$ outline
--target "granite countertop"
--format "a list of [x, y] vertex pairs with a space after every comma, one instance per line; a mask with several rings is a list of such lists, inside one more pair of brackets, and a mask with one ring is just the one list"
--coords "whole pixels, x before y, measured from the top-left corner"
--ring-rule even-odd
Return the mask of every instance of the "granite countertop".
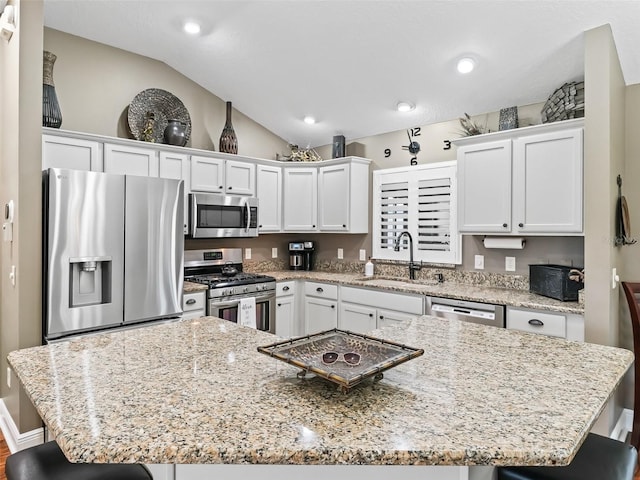
[[301, 279], [361, 287], [365, 287], [455, 299], [473, 301], [532, 309], [553, 311], [572, 314], [584, 314], [584, 306], [576, 302], [564, 302], [517, 289], [492, 287], [477, 285], [471, 285], [446, 281], [442, 283], [414, 281], [407, 279], [396, 279], [392, 280], [388, 277], [373, 277], [369, 280], [361, 274], [347, 273], [337, 273], [318, 271], [272, 271], [263, 273], [275, 277], [277, 281]]
[[204, 284], [197, 283], [186, 281], [184, 281], [183, 286], [183, 292], [186, 293], [195, 293], [208, 290], [208, 286]]
[[273, 343], [275, 336], [213, 317], [207, 317], [78, 338], [60, 343], [10, 352], [8, 360], [32, 402], [68, 458], [74, 462], [132, 462], [155, 463], [446, 465], [565, 464], [570, 461], [633, 360], [633, 354], [627, 350], [536, 335], [422, 315], [413, 321], [374, 331], [373, 335], [425, 350], [424, 355], [386, 371], [380, 382], [364, 381], [344, 395], [333, 384], [314, 376], [296, 378], [297, 368], [257, 352], [256, 347]]

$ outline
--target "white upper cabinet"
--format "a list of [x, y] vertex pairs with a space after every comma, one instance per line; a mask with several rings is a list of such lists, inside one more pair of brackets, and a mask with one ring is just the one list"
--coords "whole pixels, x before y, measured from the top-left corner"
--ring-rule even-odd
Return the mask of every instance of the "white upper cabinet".
[[63, 137], [51, 135], [42, 135], [42, 169], [55, 168], [60, 168], [101, 172], [103, 172], [103, 166], [102, 143], [96, 141], [81, 139], [70, 137]]
[[159, 171], [159, 159], [157, 150], [150, 148], [138, 147], [116, 144], [104, 143], [104, 172], [109, 173], [131, 175], [154, 177], [158, 177]]
[[461, 232], [479, 234], [548, 235], [580, 235], [583, 231], [583, 119], [578, 119], [458, 139], [453, 142], [457, 145], [459, 189], [458, 214]]
[[357, 157], [346, 157], [310, 164], [298, 164], [283, 167], [283, 230], [287, 232], [306, 232], [369, 233], [369, 178], [370, 160]]
[[246, 162], [192, 155], [191, 158], [191, 190], [194, 191], [236, 195], [255, 195], [255, 164]]
[[459, 148], [457, 153], [458, 163], [458, 208], [459, 230], [463, 232], [509, 232], [511, 227], [511, 200], [512, 156], [510, 139], [476, 145], [470, 145]]
[[529, 136], [515, 139], [513, 148], [514, 168], [513, 183], [514, 191], [513, 212], [514, 230], [520, 233], [579, 233], [583, 231], [583, 129], [571, 129], [565, 131]]
[[191, 155], [191, 191], [195, 191], [217, 193], [224, 194], [224, 160], [220, 159]]
[[280, 232], [282, 228], [282, 168], [277, 166], [263, 165], [259, 164], [257, 167], [257, 196], [259, 200], [259, 204], [258, 213], [259, 217], [258, 222], [259, 233]]
[[283, 231], [313, 231], [317, 230], [317, 203], [318, 199], [317, 188], [317, 177], [318, 171], [316, 167], [299, 168], [285, 167], [283, 171], [284, 175], [284, 202]]
[[255, 171], [255, 164], [241, 161], [226, 160], [225, 167], [225, 188], [227, 194], [256, 196], [256, 188], [255, 184], [256, 180]]
[[349, 233], [369, 233], [369, 161], [351, 157], [350, 162], [320, 167], [318, 179], [318, 216], [319, 230], [324, 232]]

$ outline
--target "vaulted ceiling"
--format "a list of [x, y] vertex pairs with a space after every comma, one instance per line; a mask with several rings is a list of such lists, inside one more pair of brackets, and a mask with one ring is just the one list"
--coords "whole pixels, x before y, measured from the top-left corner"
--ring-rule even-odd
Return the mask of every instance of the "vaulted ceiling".
[[[45, 26], [163, 61], [225, 101], [233, 101], [234, 107], [287, 141], [313, 147], [330, 143], [333, 135], [344, 134], [347, 140], [457, 118], [466, 112], [472, 115], [494, 111], [505, 107], [543, 102], [563, 83], [583, 79], [583, 31], [610, 23], [627, 85], [640, 83], [640, 1], [636, 0], [294, 0], [45, 0]], [[455, 70], [458, 59], [470, 56], [477, 64], [473, 72], [464, 75]], [[187, 20], [200, 23], [201, 33], [191, 36], [182, 30]], [[401, 100], [415, 105], [415, 109], [405, 114], [395, 108]], [[311, 125], [302, 122], [306, 115], [314, 116], [316, 123]]]

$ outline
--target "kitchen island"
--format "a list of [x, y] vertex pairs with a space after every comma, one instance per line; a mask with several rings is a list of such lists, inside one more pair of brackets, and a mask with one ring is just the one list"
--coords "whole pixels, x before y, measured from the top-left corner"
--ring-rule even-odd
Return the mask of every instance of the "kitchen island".
[[335, 385], [317, 377], [297, 378], [298, 368], [259, 353], [256, 348], [278, 340], [273, 335], [210, 317], [85, 337], [56, 344], [10, 352], [8, 360], [46, 425], [70, 460], [78, 462], [135, 462], [159, 464], [380, 465], [548, 465], [569, 463], [633, 360], [633, 354], [626, 350], [424, 316], [411, 322], [374, 331], [372, 335], [425, 350], [424, 355], [386, 371], [380, 382], [365, 381], [343, 395]]

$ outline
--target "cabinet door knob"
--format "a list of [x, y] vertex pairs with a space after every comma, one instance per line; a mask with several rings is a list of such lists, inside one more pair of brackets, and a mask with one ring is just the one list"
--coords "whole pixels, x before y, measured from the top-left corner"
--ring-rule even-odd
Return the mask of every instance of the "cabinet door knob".
[[331, 305], [331, 308], [334, 309], [335, 307], [335, 305]]
[[220, 184], [219, 189], [221, 189], [222, 191], [223, 187], [222, 184], [221, 186]]
[[507, 223], [503, 223], [503, 225], [502, 225], [505, 229], [506, 227], [507, 229], [508, 225]]
[[541, 320], [537, 319], [531, 319], [527, 322], [531, 325], [534, 326], [544, 326], [544, 324]]
[[320, 287], [318, 287], [317, 286], [316, 291], [322, 293], [323, 291], [324, 290]]
[[196, 303], [196, 300], [194, 299], [188, 299], [186, 302], [187, 305], [191, 305]]
[[343, 224], [342, 227], [345, 228], [346, 228], [346, 224]]
[[279, 307], [283, 304], [280, 303], [278, 303], [277, 306]]
[[371, 313], [370, 312], [369, 317], [373, 317], [373, 314]]
[[522, 223], [517, 224], [520, 226], [518, 227], [522, 227], [521, 228], [525, 225]]
[[264, 225], [259, 225], [259, 228], [262, 228], [263, 226]]
[[379, 316], [380, 319], [384, 319], [384, 316], [382, 315]]
[[285, 286], [281, 289], [284, 291], [288, 291], [290, 288], [291, 287]]
[[316, 225], [312, 225], [312, 228], [316, 228]]

